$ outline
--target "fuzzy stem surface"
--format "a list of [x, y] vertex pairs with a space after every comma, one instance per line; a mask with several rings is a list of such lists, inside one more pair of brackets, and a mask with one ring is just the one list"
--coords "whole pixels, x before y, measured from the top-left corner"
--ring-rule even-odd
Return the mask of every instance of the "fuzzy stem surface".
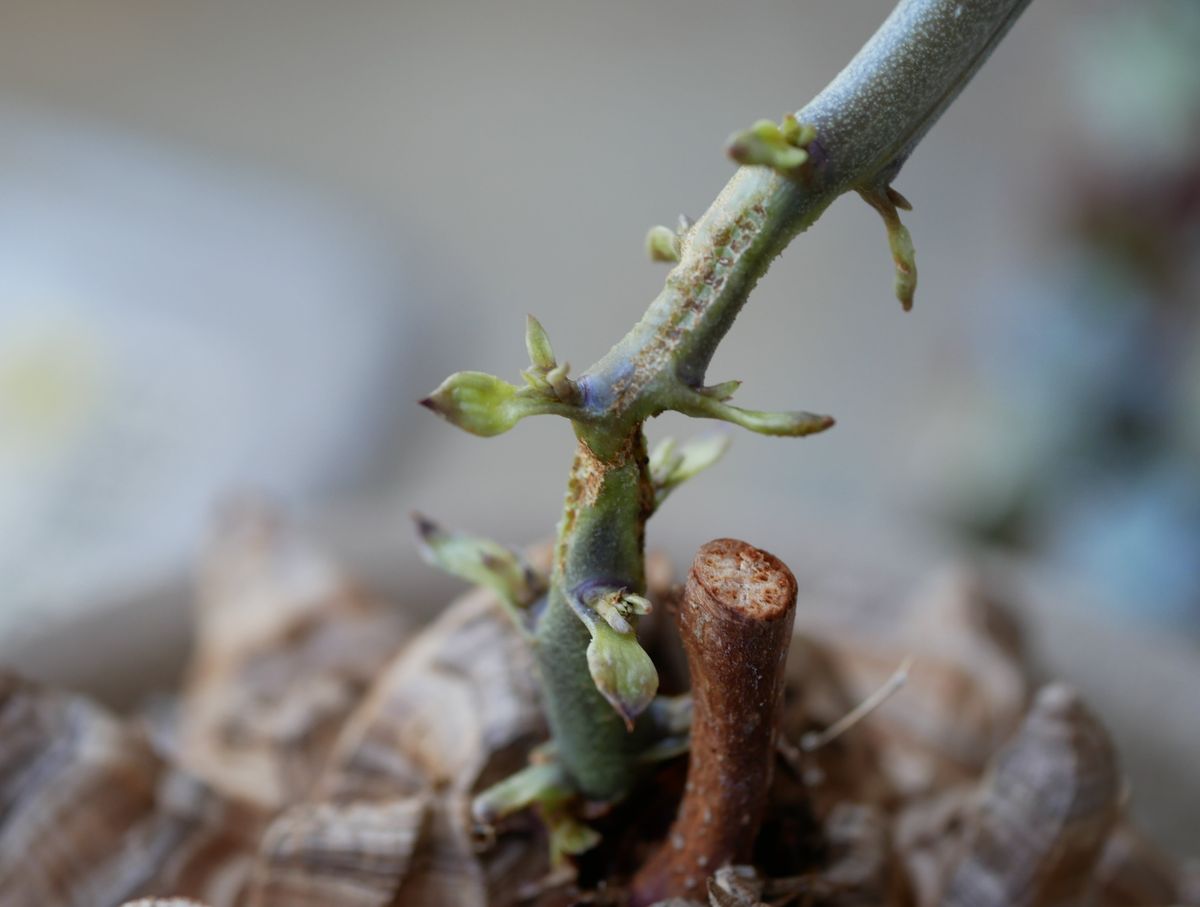
[[573, 419], [579, 444], [568, 487], [549, 595], [536, 629], [538, 662], [545, 684], [547, 713], [559, 758], [578, 790], [593, 799], [616, 799], [630, 789], [642, 740], [641, 721], [632, 731], [593, 685], [584, 653], [590, 636], [571, 608], [571, 596], [583, 583], [603, 581], [642, 591], [644, 529], [654, 501], [642, 431], [643, 421], [669, 409], [706, 414], [715, 408], [698, 406], [711, 356], [770, 262], [839, 196], [849, 190], [884, 191], [918, 142], [979, 68], [1031, 0], [902, 0], [877, 32], [827, 88], [796, 114], [797, 121], [815, 127], [804, 166], [784, 173], [762, 166], [741, 166], [705, 214], [680, 237], [679, 260], [641, 320], [615, 347], [578, 379], [579, 405]]

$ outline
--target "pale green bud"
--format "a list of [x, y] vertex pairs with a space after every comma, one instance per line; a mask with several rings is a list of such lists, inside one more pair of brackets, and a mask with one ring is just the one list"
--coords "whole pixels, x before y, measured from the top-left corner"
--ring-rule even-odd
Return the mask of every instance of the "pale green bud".
[[656, 445], [649, 455], [648, 465], [652, 481], [656, 486], [663, 485], [682, 461], [683, 455], [677, 449], [677, 445], [674, 439], [669, 437], [664, 439]]
[[553, 389], [547, 380], [544, 373], [531, 368], [520, 371], [520, 374], [528, 386], [540, 392], [549, 393], [553, 393]]
[[564, 364], [543, 375], [531, 369], [522, 374], [529, 387], [518, 388], [492, 375], [471, 371], [458, 372], [446, 379], [433, 394], [420, 403], [462, 429], [481, 436], [492, 436], [509, 430], [523, 417], [540, 414], [557, 414], [572, 418], [580, 395], [578, 386], [565, 376], [568, 365]]
[[[804, 436], [820, 432], [832, 427], [836, 423], [832, 417], [802, 411], [786, 412], [768, 412], [748, 410], [736, 407], [694, 389], [685, 387], [680, 389], [680, 395], [671, 408], [688, 415], [705, 418], [719, 419], [761, 434], [794, 437]], [[711, 456], [711, 452], [706, 454], [704, 448], [700, 448], [697, 454], [697, 462], [703, 462], [703, 456]]]
[[917, 281], [917, 273], [914, 248], [910, 232], [897, 218], [894, 225], [888, 224], [888, 238], [895, 271], [893, 286], [894, 293], [906, 312], [912, 309]]
[[800, 437], [822, 432], [834, 426], [835, 420], [830, 416], [801, 411], [783, 412], [768, 412], [747, 410], [731, 407], [734, 411], [727, 420], [760, 434], [790, 437]]
[[731, 440], [728, 434], [713, 434], [706, 436], [692, 439], [685, 443], [681, 450], [682, 460], [673, 472], [671, 478], [674, 483], [685, 481], [719, 461], [730, 446]]
[[632, 634], [633, 628], [626, 616], [620, 609], [621, 599], [621, 590], [614, 590], [593, 600], [590, 604], [600, 618], [619, 634]]
[[526, 347], [533, 369], [545, 372], [555, 368], [557, 362], [546, 331], [538, 320], [531, 313], [527, 318], [525, 339]]
[[698, 388], [698, 392], [711, 397], [720, 401], [724, 401], [730, 399], [737, 391], [741, 386], [742, 382], [739, 380], [732, 380], [715, 385]]
[[558, 364], [545, 329], [533, 315], [527, 315], [525, 343], [532, 364], [530, 368], [520, 373], [529, 386], [546, 400], [570, 405], [579, 402], [579, 388], [568, 376], [570, 368], [569, 363]]
[[493, 541], [459, 532], [445, 530], [421, 514], [413, 514], [421, 541], [420, 551], [426, 561], [453, 575], [472, 583], [490, 588], [502, 597], [507, 604], [517, 609], [528, 607], [544, 593], [546, 586], [545, 578], [515, 552]]
[[651, 228], [646, 235], [645, 244], [648, 255], [652, 261], [665, 262], [677, 262], [680, 257], [680, 239], [677, 233], [666, 226], [659, 225]]
[[643, 596], [628, 592], [623, 588], [612, 588], [594, 595], [582, 602], [583, 611], [580, 615], [589, 629], [594, 629], [596, 622], [592, 614], [597, 615], [618, 633], [629, 634], [633, 632], [633, 626], [630, 621], [631, 617], [648, 614], [651, 609], [651, 602]]
[[561, 767], [557, 763], [548, 762], [530, 765], [480, 793], [472, 802], [472, 816], [476, 822], [490, 824], [542, 800], [562, 800], [570, 795], [569, 786]]
[[780, 125], [780, 132], [786, 142], [796, 147], [803, 148], [816, 138], [817, 134], [816, 127], [810, 124], [801, 124], [793, 114], [787, 114]]
[[622, 600], [622, 607], [625, 613], [643, 616], [649, 614], [652, 609], [652, 605], [649, 599], [644, 596], [632, 593], [624, 593]]
[[760, 120], [751, 127], [734, 134], [727, 143], [727, 154], [742, 165], [762, 165], [786, 173], [796, 170], [809, 160], [808, 152], [802, 147], [816, 137], [815, 129], [798, 124], [793, 116], [785, 117], [783, 126], [770, 120]]
[[498, 435], [511, 429], [525, 413], [516, 397], [517, 388], [497, 377], [477, 371], [463, 371], [451, 375], [427, 398], [420, 402], [453, 424], [473, 434], [484, 436]]
[[579, 398], [579, 390], [574, 381], [569, 378], [570, 364], [565, 362], [552, 368], [545, 373], [545, 379], [551, 390], [555, 399], [565, 403], [576, 403]]
[[591, 629], [592, 639], [587, 649], [587, 658], [590, 674], [597, 688], [624, 720], [628, 728], [632, 729], [634, 719], [652, 702], [658, 686], [658, 675], [650, 657], [641, 647], [633, 633], [620, 634], [605, 622], [597, 621]]
[[592, 849], [601, 842], [601, 835], [595, 830], [562, 812], [546, 818], [550, 833], [549, 844], [552, 864], [557, 865], [562, 863], [566, 855], [577, 855]]
[[886, 190], [886, 196], [898, 210], [913, 211], [912, 203], [906, 197], [893, 187], [888, 186]]
[[651, 476], [656, 488], [656, 503], [660, 504], [679, 485], [716, 463], [728, 449], [731, 440], [727, 434], [717, 434], [690, 440], [680, 448], [668, 471], [656, 473], [652, 467]]
[[905, 311], [911, 310], [917, 283], [917, 272], [914, 249], [911, 234], [900, 220], [897, 209], [911, 210], [911, 204], [901, 193], [889, 186], [884, 187], [874, 186], [866, 189], [860, 188], [859, 193], [881, 216], [884, 222], [895, 271], [893, 286], [894, 293]]

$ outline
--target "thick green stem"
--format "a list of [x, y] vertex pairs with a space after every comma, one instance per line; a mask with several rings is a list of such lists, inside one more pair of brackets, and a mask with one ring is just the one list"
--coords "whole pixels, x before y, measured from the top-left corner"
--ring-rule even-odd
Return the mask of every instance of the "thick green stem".
[[590, 674], [585, 654], [591, 636], [569, 600], [583, 585], [599, 583], [637, 593], [644, 591], [643, 527], [654, 507], [654, 489], [650, 479], [644, 434], [639, 427], [622, 438], [602, 432], [582, 432], [571, 472], [555, 555], [552, 580], [546, 609], [537, 626], [536, 649], [545, 691], [548, 718], [562, 764], [583, 793], [596, 799], [610, 799], [626, 790], [633, 779], [634, 757], [644, 743], [639, 734], [629, 732], [621, 716], [597, 689]]
[[[765, 434], [798, 437], [828, 429], [833, 419], [806, 412], [763, 413], [728, 404], [738, 382], [703, 387], [712, 354], [773, 259], [841, 194], [856, 189], [884, 215], [897, 271], [896, 294], [908, 308], [917, 277], [911, 242], [895, 211], [908, 203], [889, 186], [911, 151], [983, 62], [1030, 0], [902, 0], [880, 29], [838, 77], [807, 106], [778, 125], [764, 120], [734, 138], [729, 153], [743, 165], [701, 219], [678, 235], [658, 231], [653, 247], [662, 259], [679, 260], [641, 321], [598, 363], [572, 382], [536, 318], [527, 323], [526, 342], [531, 364], [521, 389], [491, 375], [467, 371], [450, 376], [423, 404], [468, 431], [486, 436], [506, 431], [527, 415], [556, 414], [571, 418], [578, 440], [547, 600], [533, 629], [551, 729], [565, 774], [578, 790], [594, 799], [614, 799], [626, 792], [633, 778], [636, 756], [653, 735], [646, 722], [632, 722], [651, 703], [657, 683], [654, 667], [634, 636], [635, 615], [645, 611], [643, 550], [645, 525], [657, 501], [641, 428], [646, 420], [666, 410], [722, 420]], [[508, 594], [521, 622], [533, 588], [518, 560], [479, 540], [436, 532], [428, 527], [422, 531], [434, 560], [471, 579], [483, 575]], [[658, 495], [682, 480], [667, 473]]]
[[837, 197], [851, 189], [889, 184], [917, 143], [974, 74], [1031, 0], [903, 0], [839, 76], [795, 116], [816, 128], [817, 138], [807, 145], [811, 162], [793, 176], [756, 166], [741, 167], [707, 211], [683, 239], [680, 260], [640, 322], [582, 378], [596, 409], [635, 420], [652, 415], [673, 378], [693, 386], [701, 384], [711, 357], [759, 278], [788, 243], [814, 222]]
[[742, 166], [703, 217], [682, 236], [679, 261], [641, 321], [599, 362], [579, 378], [580, 411], [574, 418], [580, 445], [572, 471], [548, 603], [537, 627], [538, 660], [546, 688], [547, 712], [560, 759], [573, 782], [589, 797], [608, 800], [622, 795], [631, 783], [640, 734], [632, 733], [592, 683], [585, 654], [590, 637], [568, 600], [583, 583], [604, 582], [642, 591], [644, 529], [655, 499], [645, 462], [642, 422], [667, 409], [696, 410], [686, 402], [701, 386], [714, 351], [770, 262], [841, 194], [852, 189], [878, 190], [888, 185], [914, 147], [976, 71], [1031, 0], [902, 0], [872, 39], [826, 89], [796, 115], [799, 122], [816, 127], [816, 138], [807, 144], [808, 163], [785, 174], [760, 166]]
[[594, 403], [610, 413], [639, 422], [669, 407], [678, 385], [701, 386], [709, 361], [756, 282], [790, 240], [817, 219], [836, 195], [814, 194], [798, 181], [762, 167], [742, 167], [703, 216], [688, 232], [682, 243], [680, 262], [671, 270], [664, 287], [640, 321], [602, 360], [579, 379]]

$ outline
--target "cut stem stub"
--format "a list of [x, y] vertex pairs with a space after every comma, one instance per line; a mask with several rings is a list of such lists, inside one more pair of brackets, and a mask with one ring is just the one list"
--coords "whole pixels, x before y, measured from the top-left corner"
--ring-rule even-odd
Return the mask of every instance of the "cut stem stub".
[[702, 546], [693, 562], [678, 613], [680, 631], [689, 664], [694, 705], [689, 767], [684, 797], [666, 840], [634, 879], [632, 905], [702, 893], [705, 879], [724, 863], [749, 861], [762, 818], [772, 774], [787, 654], [792, 632], [797, 590], [791, 571], [774, 556], [739, 540], [719, 539]]

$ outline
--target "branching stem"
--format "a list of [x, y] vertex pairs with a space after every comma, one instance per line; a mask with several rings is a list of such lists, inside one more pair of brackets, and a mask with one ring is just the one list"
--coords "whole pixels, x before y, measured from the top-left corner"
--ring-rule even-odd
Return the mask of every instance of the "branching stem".
[[766, 434], [801, 436], [830, 427], [831, 418], [807, 413], [761, 413], [725, 404], [736, 384], [704, 388], [705, 374], [716, 347], [773, 259], [842, 193], [858, 190], [883, 213], [897, 267], [897, 292], [907, 307], [916, 281], [911, 244], [894, 211], [904, 200], [889, 186], [911, 151], [980, 66], [1031, 0], [901, 0], [874, 36], [829, 86], [804, 108], [778, 125], [763, 120], [731, 140], [730, 155], [743, 164], [705, 214], [672, 238], [659, 231], [650, 239], [657, 258], [678, 261], [642, 319], [605, 357], [574, 380], [558, 365], [542, 328], [532, 320], [527, 334], [532, 368], [523, 374], [529, 387], [521, 388], [473, 371], [451, 376], [424, 404], [464, 428], [483, 436], [505, 431], [526, 415], [554, 413], [571, 419], [578, 439], [547, 597], [535, 627], [535, 645], [556, 752], [568, 780], [586, 797], [612, 801], [626, 792], [636, 775], [639, 754], [652, 740], [651, 721], [628, 722], [654, 688], [653, 666], [636, 654], [636, 637], [580, 621], [577, 590], [597, 587], [637, 595], [644, 591], [643, 547], [645, 524], [658, 502], [641, 429], [646, 420], [668, 409], [723, 420]]
[[634, 777], [630, 757], [641, 745], [591, 683], [583, 656], [589, 635], [568, 609], [562, 590], [599, 576], [642, 590], [642, 547], [645, 520], [653, 510], [652, 486], [646, 466], [642, 422], [669, 408], [685, 408], [678, 401], [702, 388], [710, 358], [760, 277], [792, 238], [812, 224], [833, 200], [848, 190], [886, 188], [912, 149], [976, 71], [1030, 0], [902, 0], [870, 41], [832, 83], [795, 116], [800, 123], [815, 126], [817, 136], [808, 143], [809, 161], [797, 172], [785, 175], [763, 166], [742, 166], [705, 214], [682, 235], [679, 258], [660, 293], [636, 326], [599, 362], [579, 377], [583, 407], [593, 418], [575, 423], [580, 445], [571, 474], [548, 607], [539, 627], [539, 661], [546, 684], [548, 712], [561, 758], [580, 787], [591, 797], [608, 798], [621, 794]]

